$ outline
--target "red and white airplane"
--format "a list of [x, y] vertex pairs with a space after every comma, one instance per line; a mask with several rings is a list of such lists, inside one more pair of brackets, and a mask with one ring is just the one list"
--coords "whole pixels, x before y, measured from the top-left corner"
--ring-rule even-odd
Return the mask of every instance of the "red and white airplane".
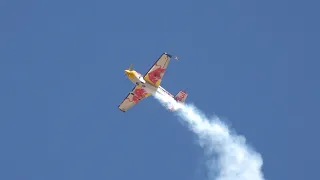
[[[188, 95], [185, 91], [181, 90], [174, 96], [163, 88], [160, 85], [164, 74], [172, 57], [172, 56], [164, 52], [159, 58], [144, 76], [132, 69], [132, 65], [126, 70], [124, 70], [125, 73], [132, 82], [136, 85], [123, 101], [121, 103], [118, 107], [121, 111], [125, 112], [132, 107], [142, 100], [157, 92], [161, 94], [167, 94], [176, 101], [183, 104], [185, 101]], [[172, 107], [169, 107], [171, 111], [177, 110]], [[174, 58], [177, 60], [177, 57]]]

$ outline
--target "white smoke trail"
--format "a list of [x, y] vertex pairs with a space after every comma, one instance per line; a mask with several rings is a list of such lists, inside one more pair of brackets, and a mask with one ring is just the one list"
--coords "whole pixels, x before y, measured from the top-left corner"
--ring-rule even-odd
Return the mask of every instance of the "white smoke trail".
[[204, 148], [209, 158], [207, 166], [208, 170], [209, 179], [212, 180], [264, 180], [263, 174], [261, 168], [263, 163], [260, 154], [254, 151], [250, 146], [246, 144], [244, 137], [231, 132], [227, 126], [217, 117], [210, 121], [195, 106], [186, 104], [183, 105], [175, 102], [172, 98], [166, 95], [155, 93], [154, 96], [163, 106], [168, 107], [168, 104], [180, 109], [175, 113], [185, 121], [190, 129], [196, 134], [199, 139], [199, 145]]

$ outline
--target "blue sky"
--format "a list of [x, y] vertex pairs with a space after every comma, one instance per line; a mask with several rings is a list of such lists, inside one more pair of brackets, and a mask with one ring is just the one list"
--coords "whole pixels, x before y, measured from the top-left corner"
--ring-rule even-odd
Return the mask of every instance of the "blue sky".
[[168, 1], [102, 1], [98, 0], [86, 1], [65, 0], [47, 1], [40, 0], [28, 1], [17, 0], [13, 1], [5, 0], [0, 2], [0, 110], [0, 179], [10, 180], [131, 179], [149, 180], [178, 179], [192, 180], [205, 178], [203, 150], [197, 146], [194, 135], [178, 122], [176, 117], [164, 109], [154, 98], [148, 98], [124, 114], [116, 108], [134, 85], [124, 76], [123, 70], [134, 64], [134, 69], [144, 74], [162, 53], [167, 52], [179, 56], [180, 60], [171, 62], [162, 82], [162, 86], [174, 94], [183, 88], [189, 93], [188, 102], [193, 103], [209, 116], [215, 114], [222, 118], [247, 139], [262, 156], [264, 161], [263, 170], [266, 179], [278, 180], [287, 179], [295, 180], [316, 179], [319, 157], [318, 132], [319, 82], [318, 78], [319, 54], [319, 3], [315, 1], [280, 0], [262, 1]]

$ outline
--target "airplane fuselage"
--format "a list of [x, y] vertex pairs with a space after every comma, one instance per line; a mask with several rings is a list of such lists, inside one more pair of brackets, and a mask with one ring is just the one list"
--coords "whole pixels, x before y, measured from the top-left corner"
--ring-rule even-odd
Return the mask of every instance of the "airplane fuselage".
[[166, 94], [172, 97], [173, 98], [174, 96], [162, 87], [160, 86], [157, 87], [147, 82], [141, 74], [133, 70], [131, 71], [125, 70], [125, 72], [132, 83], [141, 87], [148, 93], [152, 94], [156, 92], [163, 94]]

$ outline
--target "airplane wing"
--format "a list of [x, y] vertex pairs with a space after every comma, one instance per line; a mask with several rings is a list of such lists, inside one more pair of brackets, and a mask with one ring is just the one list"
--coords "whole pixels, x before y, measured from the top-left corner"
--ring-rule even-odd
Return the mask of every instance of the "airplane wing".
[[144, 89], [139, 86], [135, 86], [132, 90], [127, 96], [121, 103], [118, 107], [121, 111], [125, 112], [129, 109], [135, 105], [143, 99], [151, 95], [152, 94], [147, 93]]
[[172, 56], [166, 53], [163, 53], [160, 57], [153, 65], [146, 74], [145, 73], [144, 79], [151, 84], [157, 87], [161, 84], [162, 79], [165, 72], [169, 63], [170, 59]]

